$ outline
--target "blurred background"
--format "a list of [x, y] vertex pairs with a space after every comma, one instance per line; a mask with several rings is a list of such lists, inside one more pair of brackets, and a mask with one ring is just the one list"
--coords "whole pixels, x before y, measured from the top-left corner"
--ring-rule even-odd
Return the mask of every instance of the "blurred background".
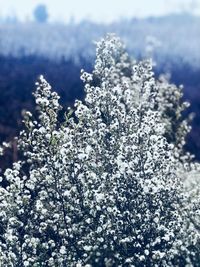
[[[34, 106], [32, 94], [35, 88], [34, 84], [39, 74], [43, 74], [52, 86], [61, 96], [61, 103], [66, 107], [73, 104], [75, 98], [81, 99], [84, 97], [83, 86], [80, 80], [80, 69], [91, 70], [95, 60], [95, 42], [108, 33], [116, 33], [124, 42], [132, 57], [138, 59], [152, 57], [156, 63], [154, 71], [157, 77], [162, 73], [170, 75], [172, 82], [178, 85], [184, 84], [184, 96], [191, 104], [188, 113], [192, 112], [196, 114], [192, 124], [193, 129], [188, 138], [186, 148], [200, 160], [200, 0], [125, 0], [121, 1], [111, 0], [103, 0], [99, 1], [89, 0], [82, 1], [78, 0], [0, 0], [0, 142], [12, 140], [19, 132], [22, 126], [22, 113], [24, 109], [34, 111]], [[15, 147], [13, 154], [8, 157], [16, 159]], [[0, 165], [3, 164], [0, 158]]]

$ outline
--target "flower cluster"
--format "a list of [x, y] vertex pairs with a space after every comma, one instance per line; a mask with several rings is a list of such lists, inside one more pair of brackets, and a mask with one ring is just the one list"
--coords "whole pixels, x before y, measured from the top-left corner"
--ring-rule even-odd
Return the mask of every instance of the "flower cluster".
[[[13, 168], [5, 171], [3, 178], [8, 182], [8, 187], [0, 189], [0, 263], [6, 267], [51, 266], [65, 267], [114, 266], [196, 266], [199, 246], [199, 232], [198, 228], [199, 202], [196, 190], [194, 199], [191, 183], [187, 186], [182, 175], [183, 162], [176, 155], [180, 150], [175, 148], [178, 142], [166, 139], [166, 134], [174, 129], [172, 119], [166, 111], [175, 104], [167, 94], [174, 86], [155, 80], [150, 61], [137, 62], [130, 60], [118, 37], [110, 35], [97, 44], [97, 56], [94, 70], [91, 74], [82, 71], [81, 77], [85, 84], [85, 102], [76, 101], [73, 110], [69, 109], [66, 113], [64, 123], [59, 123], [58, 114], [60, 107], [57, 94], [51, 91], [50, 85], [41, 76], [34, 94], [39, 115], [37, 120], [27, 111], [24, 119], [26, 128], [21, 134], [18, 141], [23, 155], [22, 160], [13, 164]], [[189, 171], [198, 173], [198, 165]], [[170, 88], [164, 92], [163, 88]]]

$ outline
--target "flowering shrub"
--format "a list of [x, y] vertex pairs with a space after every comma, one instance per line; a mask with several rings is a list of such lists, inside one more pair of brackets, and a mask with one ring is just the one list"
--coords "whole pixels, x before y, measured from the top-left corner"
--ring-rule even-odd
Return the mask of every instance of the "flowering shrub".
[[[39, 115], [37, 120], [27, 111], [24, 120], [26, 128], [21, 133], [18, 141], [22, 156], [22, 160], [13, 164], [13, 169], [7, 169], [1, 179], [7, 180], [8, 186], [0, 189], [0, 261], [3, 266], [13, 267], [40, 266], [56, 266], [60, 267], [71, 266], [183, 266], [197, 266], [199, 254], [199, 230], [198, 226], [199, 206], [199, 199], [190, 182], [186, 185], [185, 181], [190, 179], [185, 170], [198, 174], [198, 166], [189, 162], [185, 168], [184, 161], [190, 156], [180, 157], [176, 153], [182, 153], [182, 134], [187, 132], [187, 124], [182, 122], [186, 130], [180, 134], [173, 133], [174, 124], [178, 125], [182, 104], [177, 105], [177, 124], [168, 111], [173, 111], [176, 100], [181, 95], [176, 93], [179, 89], [162, 81], [156, 81], [149, 61], [137, 62], [130, 60], [118, 38], [109, 35], [97, 44], [97, 55], [94, 71], [90, 73], [82, 71], [81, 79], [85, 82], [85, 102], [76, 101], [74, 107], [66, 112], [64, 123], [59, 123], [58, 116], [60, 108], [59, 97], [41, 75], [34, 95]], [[175, 99], [166, 94], [171, 90], [175, 93]], [[173, 134], [174, 139], [165, 138]]]

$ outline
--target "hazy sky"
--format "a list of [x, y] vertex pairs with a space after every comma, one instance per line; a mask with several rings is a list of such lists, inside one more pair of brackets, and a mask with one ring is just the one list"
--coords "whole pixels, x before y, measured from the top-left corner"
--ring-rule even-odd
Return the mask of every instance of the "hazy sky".
[[36, 5], [40, 3], [46, 4], [48, 8], [49, 14], [51, 20], [62, 20], [67, 21], [73, 16], [76, 21], [86, 18], [97, 21], [101, 21], [108, 22], [117, 19], [121, 17], [134, 17], [132, 16], [143, 17], [153, 15], [161, 15], [182, 10], [189, 10], [193, 9], [197, 13], [199, 13], [200, 0], [97, 0], [99, 1], [93, 0], [0, 0], [0, 16], [11, 15], [16, 15], [22, 20], [29, 18], [30, 20], [32, 17], [32, 12]]

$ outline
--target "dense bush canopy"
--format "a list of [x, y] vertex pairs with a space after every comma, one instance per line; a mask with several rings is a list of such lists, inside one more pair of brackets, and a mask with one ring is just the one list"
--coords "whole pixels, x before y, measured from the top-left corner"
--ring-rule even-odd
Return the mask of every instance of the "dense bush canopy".
[[0, 262], [5, 266], [11, 267], [40, 266], [56, 266], [60, 267], [75, 266], [198, 266], [200, 249], [199, 230], [199, 165], [192, 162], [192, 156], [184, 151], [185, 138], [190, 128], [188, 124], [189, 120], [182, 120], [181, 113], [189, 104], [181, 102], [181, 89], [168, 83], [166, 78], [155, 79], [150, 60], [138, 62], [130, 59], [119, 39], [111, 34], [97, 44], [96, 60], [93, 73], [82, 71], [81, 78], [84, 82], [85, 97], [84, 101], [75, 100], [74, 108], [66, 111], [64, 123], [59, 123], [58, 116], [60, 110], [59, 97], [41, 75], [34, 95], [38, 113], [38, 119], [27, 111], [24, 118], [25, 127], [18, 139], [18, 144], [22, 154], [21, 161], [15, 162], [12, 168], [5, 171], [1, 178], [8, 186], [0, 188]]

